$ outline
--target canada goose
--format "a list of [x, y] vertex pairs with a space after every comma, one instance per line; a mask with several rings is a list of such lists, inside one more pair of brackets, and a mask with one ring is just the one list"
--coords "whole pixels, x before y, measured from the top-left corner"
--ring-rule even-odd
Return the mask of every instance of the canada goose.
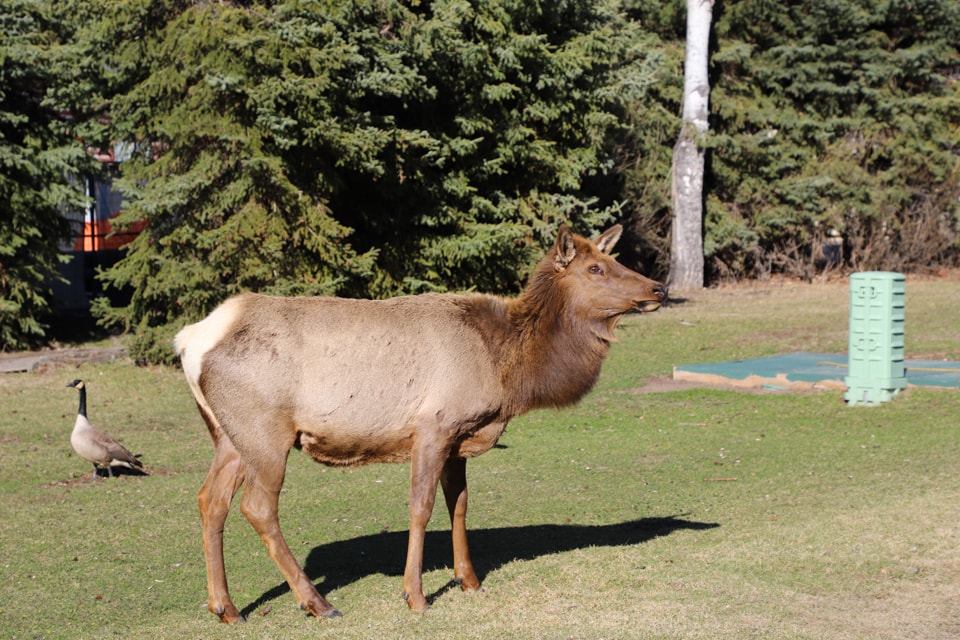
[[78, 413], [71, 436], [71, 443], [77, 454], [94, 465], [93, 481], [97, 480], [97, 469], [106, 468], [109, 476], [113, 477], [111, 466], [122, 466], [145, 473], [141, 462], [128, 450], [105, 432], [92, 426], [86, 416], [86, 390], [83, 380], [77, 379], [66, 386], [78, 389], [80, 395]]

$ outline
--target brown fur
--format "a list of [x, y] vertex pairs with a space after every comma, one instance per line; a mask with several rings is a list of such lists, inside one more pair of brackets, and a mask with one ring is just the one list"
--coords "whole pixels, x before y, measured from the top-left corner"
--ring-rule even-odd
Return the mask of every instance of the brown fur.
[[222, 556], [222, 530], [232, 495], [246, 481], [241, 510], [260, 535], [305, 610], [317, 616], [337, 615], [337, 611], [317, 592], [288, 549], [278, 526], [277, 501], [290, 448], [299, 448], [320, 462], [336, 466], [411, 460], [410, 535], [403, 587], [408, 606], [418, 611], [428, 608], [420, 584], [424, 530], [431, 515], [438, 483], [442, 486], [452, 523], [455, 577], [466, 591], [480, 588], [467, 548], [465, 518], [467, 500], [465, 460], [492, 449], [510, 418], [532, 409], [563, 406], [576, 402], [594, 386], [620, 316], [636, 308], [652, 311], [666, 298], [666, 288], [618, 264], [609, 254], [621, 231], [617, 225], [592, 242], [562, 228], [553, 249], [536, 269], [526, 290], [516, 300], [484, 295], [433, 294], [374, 301], [327, 298], [277, 298], [245, 293], [225, 303], [205, 320], [185, 328], [175, 339], [187, 377], [215, 445], [214, 463], [199, 496], [208, 573], [209, 608], [227, 623], [241, 619], [228, 594]]

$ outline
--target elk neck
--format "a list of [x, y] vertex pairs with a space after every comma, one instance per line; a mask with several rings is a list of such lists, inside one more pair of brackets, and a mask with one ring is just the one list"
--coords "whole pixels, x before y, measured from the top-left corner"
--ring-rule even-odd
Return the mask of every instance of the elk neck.
[[593, 387], [599, 375], [601, 365], [609, 349], [609, 331], [598, 331], [593, 319], [579, 317], [565, 299], [550, 270], [538, 269], [531, 279], [531, 283], [518, 298], [509, 300], [480, 296], [473, 299], [469, 316], [487, 342], [491, 355], [499, 368], [504, 397], [503, 415], [515, 416], [537, 408], [560, 407], [576, 403]]

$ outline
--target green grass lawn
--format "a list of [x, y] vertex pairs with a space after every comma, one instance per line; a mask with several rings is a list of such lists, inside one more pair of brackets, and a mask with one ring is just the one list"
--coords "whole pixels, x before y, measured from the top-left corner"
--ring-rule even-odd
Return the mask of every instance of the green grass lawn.
[[[406, 542], [408, 465], [380, 465], [348, 470], [326, 468], [293, 451], [281, 503], [281, 522], [288, 542], [318, 587], [345, 616], [321, 622], [303, 615], [257, 536], [235, 508], [226, 525], [226, 563], [233, 599], [250, 620], [241, 626], [223, 626], [206, 609], [205, 573], [196, 498], [213, 450], [180, 371], [171, 368], [138, 368], [126, 361], [0, 376], [0, 636], [7, 638], [659, 638], [945, 639], [960, 637], [960, 396], [957, 390], [911, 388], [881, 407], [846, 407], [842, 392], [763, 393], [697, 387], [651, 393], [643, 387], [669, 376], [674, 365], [765, 356], [794, 351], [846, 351], [847, 288], [839, 285], [771, 285], [703, 291], [650, 315], [626, 319], [597, 388], [575, 408], [531, 413], [511, 423], [498, 448], [469, 463], [471, 551], [485, 591], [468, 596], [453, 587], [446, 513], [437, 509], [426, 542], [424, 588], [434, 607], [427, 615], [410, 614], [400, 595]], [[907, 356], [960, 358], [960, 281], [907, 279]], [[77, 376], [87, 380], [89, 418], [142, 457], [151, 475], [90, 482], [92, 468], [72, 451], [69, 440], [78, 394], [64, 385]]]

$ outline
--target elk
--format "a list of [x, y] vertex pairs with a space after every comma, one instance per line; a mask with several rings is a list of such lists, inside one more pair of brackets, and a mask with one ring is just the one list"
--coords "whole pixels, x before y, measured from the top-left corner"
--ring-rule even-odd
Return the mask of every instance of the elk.
[[530, 410], [574, 404], [594, 386], [620, 316], [630, 311], [654, 312], [667, 298], [667, 288], [621, 265], [610, 254], [623, 229], [617, 224], [591, 241], [561, 226], [553, 247], [535, 269], [520, 296], [511, 299], [485, 294], [423, 294], [383, 300], [272, 297], [245, 292], [226, 301], [204, 319], [181, 330], [174, 340], [182, 367], [214, 445], [214, 460], [199, 495], [210, 611], [229, 624], [244, 620], [228, 593], [223, 556], [223, 527], [234, 494], [245, 484], [240, 507], [285, 578], [303, 610], [319, 618], [341, 615], [317, 590], [293, 556], [279, 529], [278, 500], [290, 448], [300, 449], [321, 463], [338, 466], [410, 461], [410, 523], [402, 595], [410, 609], [420, 612], [429, 608], [421, 587], [424, 534], [440, 485], [451, 520], [454, 578], [465, 592], [481, 589], [468, 550], [465, 519], [467, 508], [466, 460], [490, 450], [497, 442], [511, 418]]

